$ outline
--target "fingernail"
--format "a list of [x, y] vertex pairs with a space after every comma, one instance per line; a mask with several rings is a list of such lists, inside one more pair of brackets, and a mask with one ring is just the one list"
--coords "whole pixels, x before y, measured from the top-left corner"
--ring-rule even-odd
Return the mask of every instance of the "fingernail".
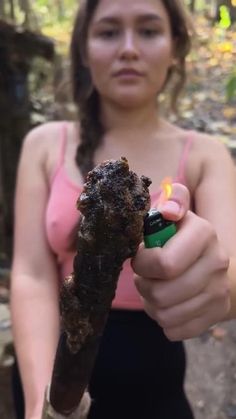
[[181, 207], [177, 202], [169, 200], [159, 206], [158, 209], [160, 212], [164, 212], [165, 213], [177, 215], [179, 214], [181, 210]]

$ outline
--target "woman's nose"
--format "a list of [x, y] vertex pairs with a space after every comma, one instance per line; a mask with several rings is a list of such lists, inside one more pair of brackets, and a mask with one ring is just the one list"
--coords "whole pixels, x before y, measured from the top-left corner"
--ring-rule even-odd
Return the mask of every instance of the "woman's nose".
[[135, 35], [133, 32], [129, 31], [129, 32], [124, 33], [122, 40], [120, 51], [121, 58], [129, 58], [133, 59], [138, 57], [139, 53], [137, 44], [136, 40]]

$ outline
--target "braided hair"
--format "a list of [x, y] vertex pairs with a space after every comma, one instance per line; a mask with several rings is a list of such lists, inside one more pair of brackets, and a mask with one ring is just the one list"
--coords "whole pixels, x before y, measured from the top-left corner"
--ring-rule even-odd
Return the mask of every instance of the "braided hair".
[[99, 118], [99, 96], [96, 90], [93, 86], [89, 70], [85, 63], [86, 50], [85, 52], [87, 38], [88, 26], [99, 0], [90, 0], [86, 1], [82, 1], [75, 21], [74, 30], [72, 35], [71, 48], [71, 63], [72, 89], [73, 99], [78, 108], [80, 125], [80, 143], [78, 146], [76, 153], [76, 162], [84, 178], [94, 165], [94, 155], [96, 150], [102, 142], [104, 131]]
[[[88, 32], [88, 28], [96, 8], [100, 0], [81, 0], [79, 9], [75, 20], [70, 49], [71, 62], [72, 95], [75, 103], [78, 109], [78, 115], [80, 123], [80, 141], [77, 148], [76, 155], [76, 163], [85, 179], [87, 174], [94, 166], [94, 156], [97, 149], [101, 144], [105, 131], [100, 119], [99, 99], [99, 95], [93, 84], [90, 72], [86, 62], [86, 49]], [[166, 82], [163, 87], [163, 90], [173, 77], [174, 81], [170, 95], [170, 101], [172, 110], [176, 110], [176, 103], [179, 95], [185, 83], [186, 77], [186, 59], [191, 47], [191, 37], [190, 33], [193, 28], [191, 20], [187, 14], [181, 0], [162, 0], [165, 7], [169, 15], [173, 39], [175, 40], [175, 65], [169, 69]], [[73, 231], [73, 237], [76, 237], [77, 225]], [[73, 242], [75, 246], [75, 238]]]

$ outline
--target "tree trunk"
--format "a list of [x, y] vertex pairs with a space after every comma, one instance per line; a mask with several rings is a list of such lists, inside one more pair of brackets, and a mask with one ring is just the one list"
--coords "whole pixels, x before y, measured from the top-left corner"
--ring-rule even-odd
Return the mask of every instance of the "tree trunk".
[[9, 0], [10, 4], [10, 16], [14, 23], [15, 19], [15, 13], [14, 4], [14, 0]]
[[1, 206], [1, 214], [4, 218], [4, 227], [6, 252], [10, 255], [12, 250], [11, 241], [13, 233], [13, 209], [16, 169], [22, 140], [29, 128], [29, 101], [27, 81], [27, 77], [29, 69], [28, 63], [18, 62], [11, 61], [11, 52], [6, 49], [0, 42], [0, 112], [1, 116], [0, 123], [0, 132], [1, 138], [0, 145], [1, 167], [0, 166], [1, 173], [0, 177], [2, 181], [1, 188], [2, 199]]
[[31, 10], [29, 0], [19, 0], [19, 3], [22, 10], [25, 16], [24, 26], [29, 27], [30, 21], [30, 14]]
[[4, 19], [6, 17], [5, 12], [5, 0], [0, 0], [0, 18]]
[[56, 0], [57, 5], [58, 13], [59, 20], [63, 19], [65, 13], [64, 12], [64, 5], [63, 0]]
[[[13, 209], [15, 182], [17, 165], [23, 138], [29, 130], [30, 126], [30, 105], [28, 83], [28, 78], [32, 57], [39, 56], [45, 58], [46, 60], [53, 61], [54, 55], [54, 46], [51, 40], [41, 35], [39, 36], [29, 31], [19, 31], [12, 25], [0, 19], [0, 124], [0, 247], [11, 259], [12, 247], [13, 225]], [[1, 240], [4, 231], [4, 244]]]
[[0, 255], [4, 253], [6, 245], [5, 242], [5, 229], [4, 222], [6, 215], [6, 211], [3, 193], [3, 183], [1, 167], [2, 169], [2, 163], [3, 157], [1, 152], [0, 155]]
[[195, 0], [191, 0], [190, 5], [190, 9], [193, 14], [195, 11], [196, 1]]

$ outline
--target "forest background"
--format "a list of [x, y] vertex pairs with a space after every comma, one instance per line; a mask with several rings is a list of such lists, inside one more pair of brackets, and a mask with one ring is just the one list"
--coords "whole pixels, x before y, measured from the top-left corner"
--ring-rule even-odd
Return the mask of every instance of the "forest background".
[[[14, 132], [14, 127], [20, 126], [19, 120], [27, 121], [24, 126], [24, 131], [49, 120], [70, 119], [75, 118], [75, 111], [67, 89], [61, 88], [61, 82], [69, 70], [69, 43], [73, 21], [79, 0], [0, 0], [0, 110], [1, 114], [0, 123], [0, 419], [14, 419], [10, 386], [10, 376], [14, 353], [11, 332], [11, 322], [9, 314], [9, 278], [11, 262], [13, 227], [12, 214], [15, 174], [23, 136]], [[188, 60], [188, 81], [178, 107], [178, 115], [171, 114], [170, 118], [183, 127], [195, 129], [215, 135], [228, 146], [234, 158], [236, 158], [236, 0], [184, 0], [193, 14], [196, 32], [193, 51]], [[221, 325], [217, 325], [208, 332], [199, 338], [190, 340], [186, 344], [189, 361], [187, 375], [186, 388], [194, 409], [196, 419], [219, 419], [236, 418], [236, 357], [235, 353], [236, 335], [236, 321]], [[26, 115], [17, 117], [1, 96], [10, 92], [5, 87], [4, 59], [1, 62], [1, 51], [9, 46], [2, 33], [11, 29], [17, 34], [25, 34], [25, 56], [22, 54], [27, 70], [25, 74], [25, 109]], [[48, 60], [41, 53], [26, 55], [34, 43], [47, 41], [55, 51]], [[168, 111], [168, 95], [163, 95], [162, 99], [165, 111]], [[3, 116], [3, 111], [9, 115], [7, 129]], [[10, 88], [15, 83], [12, 77]]]

